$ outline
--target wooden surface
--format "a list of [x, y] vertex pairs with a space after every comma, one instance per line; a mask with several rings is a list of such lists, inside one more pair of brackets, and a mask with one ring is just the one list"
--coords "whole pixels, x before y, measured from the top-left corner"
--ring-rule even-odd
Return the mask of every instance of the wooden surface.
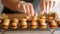
[[12, 19], [13, 18], [22, 18], [29, 15], [25, 14], [5, 14], [3, 13], [0, 17], [0, 19], [8, 18]]

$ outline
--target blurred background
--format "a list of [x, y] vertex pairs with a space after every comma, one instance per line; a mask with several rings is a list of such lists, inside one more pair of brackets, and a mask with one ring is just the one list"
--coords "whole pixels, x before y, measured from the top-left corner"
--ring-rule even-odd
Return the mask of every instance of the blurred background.
[[1, 0], [0, 1], [0, 15], [3, 9], [3, 6], [1, 2]]

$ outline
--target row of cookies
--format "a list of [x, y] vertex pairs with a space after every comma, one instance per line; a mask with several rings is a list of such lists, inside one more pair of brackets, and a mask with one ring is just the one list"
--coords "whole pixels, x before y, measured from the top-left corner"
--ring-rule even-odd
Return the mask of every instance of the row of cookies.
[[[48, 25], [50, 28], [57, 28], [58, 25], [60, 27], [60, 21], [58, 20], [57, 22], [55, 20], [51, 20], [52, 21], [46, 22], [46, 20], [45, 19], [39, 19], [39, 21], [38, 22], [34, 20], [31, 20], [31, 22], [29, 23], [29, 22], [27, 22], [27, 19], [21, 19], [20, 21], [16, 18], [15, 19], [11, 20], [10, 19], [4, 19], [4, 20], [2, 20], [1, 26], [3, 29], [8, 29], [10, 26], [11, 28], [16, 29], [18, 28], [18, 26], [23, 29], [30, 27], [31, 29], [35, 29], [39, 27], [40, 28], [44, 29], [47, 28]], [[30, 24], [29, 26], [27, 25]], [[47, 24], [47, 23], [49, 23]]]

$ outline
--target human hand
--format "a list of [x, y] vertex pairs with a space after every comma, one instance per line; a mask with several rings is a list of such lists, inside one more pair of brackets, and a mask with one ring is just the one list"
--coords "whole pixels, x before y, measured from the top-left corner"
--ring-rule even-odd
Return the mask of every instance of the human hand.
[[23, 12], [29, 15], [30, 16], [37, 16], [37, 12], [35, 11], [34, 10], [33, 5], [30, 3], [23, 2], [19, 4], [18, 7], [19, 8], [18, 11]]
[[42, 0], [40, 4], [40, 9], [41, 9], [40, 13], [42, 14], [47, 13], [49, 13], [52, 8], [54, 7], [56, 2], [53, 0]]

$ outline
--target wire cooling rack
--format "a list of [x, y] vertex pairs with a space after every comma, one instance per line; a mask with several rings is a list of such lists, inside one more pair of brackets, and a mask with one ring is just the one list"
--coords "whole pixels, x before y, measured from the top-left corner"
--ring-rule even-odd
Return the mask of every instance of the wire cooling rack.
[[[6, 29], [2, 29], [1, 26], [1, 22], [0, 25], [0, 30], [1, 34], [5, 34], [6, 31], [48, 31], [52, 34], [54, 34], [55, 31], [59, 31], [60, 29], [57, 25], [57, 28], [53, 29], [50, 28], [48, 23], [45, 24], [47, 24], [47, 28], [45, 29], [38, 28], [34, 29], [29, 28], [25, 29], [18, 28], [16, 29], [12, 29], [10, 28]], [[8, 17], [10, 15], [11, 18], [13, 16], [14, 18], [14, 15], [10, 14], [8, 15], [7, 13]], [[20, 14], [15, 14], [18, 15]], [[29, 22], [28, 25], [29, 27]], [[25, 15], [24, 14], [24, 16], [25, 16]], [[18, 26], [19, 28], [19, 25]]]
[[[60, 29], [59, 27], [55, 28], [56, 29], [51, 29], [48, 24], [47, 22], [47, 28], [45, 29], [38, 28], [34, 29], [29, 28], [23, 29], [19, 28], [15, 29], [7, 28], [9, 29], [2, 29], [0, 25], [0, 30], [1, 34], [5, 34], [6, 31], [48, 31], [52, 34], [54, 34], [55, 31], [59, 31]], [[29, 24], [28, 25], [29, 27]], [[19, 25], [18, 24], [18, 26], [19, 26]]]

